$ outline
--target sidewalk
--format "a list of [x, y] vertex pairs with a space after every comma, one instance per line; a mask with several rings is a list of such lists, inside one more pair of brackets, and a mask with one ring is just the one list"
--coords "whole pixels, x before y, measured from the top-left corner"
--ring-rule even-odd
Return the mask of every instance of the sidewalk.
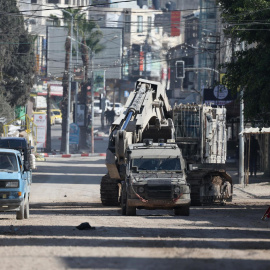
[[265, 176], [263, 172], [258, 172], [256, 177], [254, 176], [249, 176], [249, 183], [244, 185], [240, 184], [239, 183], [239, 178], [237, 170], [231, 170], [233, 169], [227, 171], [231, 175], [233, 182], [234, 192], [234, 196], [239, 198], [244, 197], [245, 194], [247, 198], [260, 199], [269, 199], [269, 206], [270, 204], [270, 178], [269, 176]]

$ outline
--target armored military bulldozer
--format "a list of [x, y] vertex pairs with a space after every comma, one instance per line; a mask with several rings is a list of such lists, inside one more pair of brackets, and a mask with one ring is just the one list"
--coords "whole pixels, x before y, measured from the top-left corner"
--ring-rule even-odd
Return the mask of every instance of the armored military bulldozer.
[[233, 186], [231, 177], [226, 171], [225, 163], [226, 159], [227, 142], [226, 129], [226, 109], [223, 107], [214, 108], [210, 106], [194, 104], [180, 104], [173, 107], [173, 118], [175, 129], [175, 141], [180, 148], [187, 163], [187, 180], [191, 187], [191, 205], [198, 205], [218, 203], [222, 203], [232, 200]]

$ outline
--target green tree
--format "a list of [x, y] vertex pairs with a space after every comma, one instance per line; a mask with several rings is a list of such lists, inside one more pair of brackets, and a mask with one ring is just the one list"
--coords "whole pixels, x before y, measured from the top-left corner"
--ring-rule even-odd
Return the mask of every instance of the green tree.
[[224, 64], [226, 71], [224, 81], [230, 89], [235, 91], [244, 90], [245, 114], [246, 119], [268, 119], [270, 110], [270, 79], [269, 81], [270, 66], [270, 1], [266, 0], [258, 0], [254, 1], [248, 0], [218, 0], [222, 10], [222, 15], [225, 25], [225, 34], [242, 49], [233, 51], [232, 62]]
[[[67, 8], [65, 11], [62, 11], [63, 19], [68, 28], [68, 33], [65, 44], [65, 52], [66, 50], [65, 59], [65, 71], [63, 75], [62, 86], [63, 84], [63, 99], [61, 104], [61, 108], [63, 119], [63, 123], [66, 123], [68, 114], [67, 115], [68, 93], [68, 73], [70, 65], [69, 58], [70, 60], [70, 54], [71, 38], [70, 40], [71, 32], [71, 27], [73, 27], [73, 33], [76, 33], [78, 28], [79, 35], [82, 39], [81, 43], [87, 45], [85, 46], [81, 46], [82, 60], [85, 67], [85, 77], [87, 82], [89, 57], [88, 50], [87, 46], [96, 50], [99, 51], [100, 46], [98, 45], [100, 34], [98, 31], [93, 31], [94, 28], [97, 28], [97, 24], [93, 22], [86, 20], [85, 15], [80, 9]], [[62, 126], [62, 132], [61, 151], [65, 151], [66, 141], [66, 130], [67, 126], [64, 124]], [[81, 138], [84, 145], [86, 144], [86, 127], [81, 130]], [[85, 102], [87, 90], [83, 85], [80, 100]], [[59, 22], [56, 16], [51, 15], [50, 17], [54, 20], [55, 25], [59, 25]], [[73, 15], [73, 25], [71, 25], [72, 17]]]
[[5, 1], [0, 1], [0, 76], [0, 92], [11, 106], [18, 105], [25, 105], [30, 95], [30, 91], [32, 86], [35, 73], [35, 56], [33, 50], [34, 41], [35, 37], [31, 36], [25, 28], [24, 23], [24, 19], [16, 5], [16, 0], [7, 0]]

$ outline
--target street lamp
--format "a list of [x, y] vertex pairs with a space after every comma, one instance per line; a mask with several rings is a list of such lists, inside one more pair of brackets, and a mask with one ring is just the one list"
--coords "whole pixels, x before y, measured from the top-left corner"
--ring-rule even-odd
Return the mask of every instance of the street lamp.
[[[73, 31], [73, 25], [74, 15], [64, 9], [61, 9], [61, 11], [70, 15], [71, 17], [71, 24], [70, 43], [70, 48], [69, 71], [68, 82], [69, 80], [68, 93], [68, 99], [67, 118], [67, 123], [66, 134], [66, 154], [69, 154], [69, 146], [70, 128], [70, 114], [71, 96], [71, 76], [72, 68], [71, 70], [72, 62], [72, 49]], [[60, 8], [59, 6], [55, 4], [55, 8], [56, 6], [59, 10]]]

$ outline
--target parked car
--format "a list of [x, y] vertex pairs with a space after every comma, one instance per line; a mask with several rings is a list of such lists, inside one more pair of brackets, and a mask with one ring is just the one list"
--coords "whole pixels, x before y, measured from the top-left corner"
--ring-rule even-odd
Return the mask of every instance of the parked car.
[[[94, 113], [95, 115], [100, 114], [102, 113], [102, 109], [100, 105], [100, 100], [94, 100]], [[109, 100], [105, 100], [105, 105], [104, 112], [108, 109], [110, 110], [111, 108]]]
[[53, 109], [50, 111], [52, 111], [55, 117], [55, 124], [62, 124], [62, 114], [60, 109]]
[[[120, 103], [114, 103], [114, 110], [116, 115], [119, 116], [123, 110], [124, 108], [122, 104]], [[113, 103], [110, 103], [111, 108], [113, 108]]]

